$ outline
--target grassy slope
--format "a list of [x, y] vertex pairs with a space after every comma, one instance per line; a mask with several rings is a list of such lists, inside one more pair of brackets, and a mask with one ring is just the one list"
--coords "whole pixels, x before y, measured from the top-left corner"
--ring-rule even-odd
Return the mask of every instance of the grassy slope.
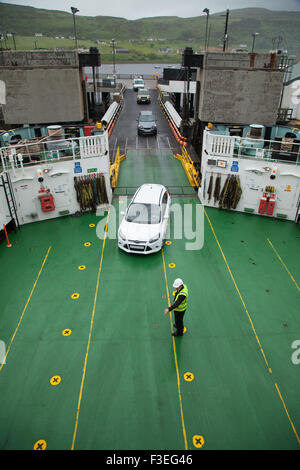
[[[206, 16], [189, 18], [169, 17], [162, 17], [144, 18], [137, 20], [102, 16], [88, 17], [77, 15], [76, 20], [78, 38], [81, 45], [87, 47], [94, 45], [97, 39], [110, 40], [114, 37], [118, 42], [117, 47], [131, 49], [131, 55], [118, 56], [116, 60], [157, 60], [162, 58], [158, 51], [158, 47], [170, 47], [174, 49], [190, 46], [199, 51], [204, 43]], [[240, 43], [246, 43], [251, 50], [252, 32], [260, 32], [255, 43], [257, 51], [267, 51], [272, 48], [272, 39], [281, 36], [280, 48], [286, 49], [295, 54], [300, 50], [300, 38], [298, 33], [300, 24], [300, 12], [277, 12], [264, 9], [249, 8], [230, 11], [228, 28], [229, 40], [229, 49], [238, 47]], [[25, 37], [33, 37], [36, 32], [42, 32], [44, 37], [38, 39], [37, 47], [45, 48], [64, 47], [73, 47], [73, 42], [59, 42], [53, 38], [59, 35], [66, 37], [74, 35], [72, 13], [53, 11], [0, 3], [0, 32], [12, 31], [16, 33], [17, 48], [31, 49], [35, 47], [34, 40], [28, 41]], [[223, 39], [225, 19], [222, 13], [209, 16], [209, 23], [211, 27], [210, 46], [215, 48], [219, 46]], [[109, 47], [99, 46], [104, 60], [108, 60], [112, 57]], [[150, 37], [167, 39], [166, 41], [149, 43], [143, 41]], [[7, 47], [12, 48], [12, 40], [7, 39]], [[133, 44], [128, 42], [129, 39], [139, 40]], [[170, 59], [177, 57], [175, 53], [172, 57], [166, 56]]]

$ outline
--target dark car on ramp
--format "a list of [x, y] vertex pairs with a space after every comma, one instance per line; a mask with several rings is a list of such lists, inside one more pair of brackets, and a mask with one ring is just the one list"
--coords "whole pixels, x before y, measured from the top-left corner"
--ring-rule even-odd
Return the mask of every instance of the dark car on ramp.
[[157, 129], [156, 120], [152, 112], [150, 111], [141, 111], [137, 120], [137, 129], [138, 135], [156, 135], [157, 133]]

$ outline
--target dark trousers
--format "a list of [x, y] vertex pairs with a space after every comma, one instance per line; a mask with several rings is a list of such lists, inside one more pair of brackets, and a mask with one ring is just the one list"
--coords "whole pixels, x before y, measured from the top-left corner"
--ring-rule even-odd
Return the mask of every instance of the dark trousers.
[[186, 310], [182, 311], [180, 311], [174, 310], [175, 326], [177, 330], [178, 335], [182, 335], [183, 333], [184, 327], [183, 322], [183, 318]]

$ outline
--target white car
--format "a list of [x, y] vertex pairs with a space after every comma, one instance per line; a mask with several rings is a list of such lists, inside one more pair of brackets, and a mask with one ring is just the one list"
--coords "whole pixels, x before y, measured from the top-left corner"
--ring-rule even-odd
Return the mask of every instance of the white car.
[[157, 184], [143, 184], [136, 191], [125, 213], [118, 232], [118, 244], [119, 248], [129, 253], [149, 254], [159, 251], [163, 245], [169, 217], [171, 200], [170, 196], [167, 190], [163, 185]]
[[145, 86], [144, 81], [140, 76], [139, 78], [135, 78], [133, 81], [133, 89], [134, 91], [138, 91], [139, 89], [143, 89]]

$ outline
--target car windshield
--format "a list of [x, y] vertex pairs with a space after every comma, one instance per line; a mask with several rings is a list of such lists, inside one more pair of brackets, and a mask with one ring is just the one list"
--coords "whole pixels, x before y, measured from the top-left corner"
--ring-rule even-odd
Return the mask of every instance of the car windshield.
[[135, 84], [143, 84], [143, 80], [141, 79], [136, 79], [135, 82]]
[[150, 122], [154, 121], [154, 118], [152, 114], [148, 115], [141, 115], [140, 117], [140, 121], [145, 122]]
[[132, 222], [142, 224], [158, 224], [160, 221], [160, 206], [156, 204], [133, 203], [129, 206], [128, 211], [126, 217], [126, 222]]
[[140, 95], [148, 95], [149, 94], [148, 90], [144, 89], [142, 90], [141, 90], [137, 93]]

